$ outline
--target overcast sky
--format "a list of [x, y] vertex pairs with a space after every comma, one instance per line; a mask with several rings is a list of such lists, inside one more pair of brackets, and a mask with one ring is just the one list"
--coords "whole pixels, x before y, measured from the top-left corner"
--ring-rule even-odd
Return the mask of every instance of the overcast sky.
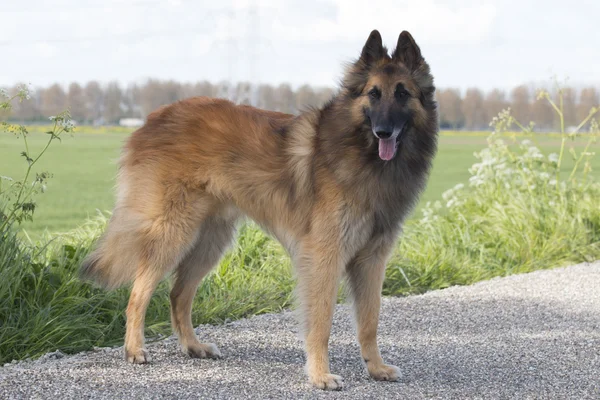
[[566, 0], [542, 0], [361, 0], [218, 0], [1, 0], [0, 87], [24, 81], [36, 86], [60, 83], [116, 80], [124, 84], [142, 81], [148, 78], [174, 79], [179, 81], [224, 80], [274, 83], [289, 82], [295, 87], [305, 83], [317, 86], [334, 86], [342, 74], [342, 63], [357, 58], [370, 30], [379, 29], [389, 49], [394, 47], [399, 33], [404, 29], [411, 32], [431, 66], [438, 87], [479, 87], [486, 90], [495, 87], [506, 89], [522, 83], [543, 82], [555, 75], [562, 79], [568, 76], [573, 84], [600, 84], [600, 1]]

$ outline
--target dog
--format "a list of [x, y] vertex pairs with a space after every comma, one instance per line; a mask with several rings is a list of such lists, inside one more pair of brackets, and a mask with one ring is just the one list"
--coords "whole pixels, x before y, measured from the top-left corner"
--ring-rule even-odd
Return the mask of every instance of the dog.
[[185, 353], [194, 358], [218, 358], [222, 355], [214, 344], [200, 342], [194, 333], [191, 317], [192, 302], [201, 279], [215, 266], [234, 239], [238, 221], [245, 216], [253, 220], [282, 244], [289, 254], [295, 267], [306, 354], [306, 372], [312, 385], [331, 391], [342, 388], [342, 378], [329, 372], [328, 345], [338, 285], [345, 276], [355, 311], [358, 341], [367, 372], [376, 380], [398, 381], [400, 374], [398, 368], [383, 362], [376, 339], [385, 266], [400, 233], [401, 227], [425, 186], [437, 147], [438, 123], [434, 84], [430, 69], [413, 37], [404, 30], [399, 36], [395, 50], [389, 54], [377, 29], [372, 31], [358, 60], [348, 66], [338, 91], [324, 107], [305, 111], [297, 116], [233, 104], [227, 100], [202, 97], [186, 99], [156, 110], [126, 142], [118, 165], [116, 204], [108, 225], [95, 250], [82, 262], [82, 276], [110, 289], [134, 282], [126, 312], [125, 359], [135, 364], [150, 361], [144, 346], [144, 316], [152, 294], [165, 275], [173, 273], [173, 284], [170, 296], [172, 326]]

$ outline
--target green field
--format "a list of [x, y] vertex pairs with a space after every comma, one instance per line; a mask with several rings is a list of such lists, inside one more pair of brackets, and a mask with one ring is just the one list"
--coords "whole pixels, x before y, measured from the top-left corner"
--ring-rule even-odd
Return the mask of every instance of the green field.
[[[98, 211], [107, 211], [113, 207], [116, 164], [121, 146], [127, 135], [122, 130], [118, 133], [111, 133], [108, 127], [104, 133], [92, 133], [84, 127], [78, 129], [74, 136], [65, 136], [61, 142], [55, 142], [36, 167], [36, 172], [49, 171], [54, 175], [48, 183], [48, 189], [46, 193], [38, 195], [34, 221], [23, 224], [23, 229], [33, 238], [39, 237], [46, 229], [51, 232], [61, 232], [70, 230], [80, 225], [89, 217], [96, 215]], [[421, 200], [421, 204], [440, 199], [442, 192], [461, 182], [466, 182], [469, 176], [468, 168], [476, 161], [472, 153], [485, 147], [485, 134], [443, 134], [440, 139], [439, 151], [435, 160], [431, 178], [428, 187]], [[0, 175], [12, 177], [16, 179], [21, 177], [25, 169], [25, 159], [19, 155], [23, 148], [23, 140], [6, 133], [0, 136]], [[47, 136], [40, 133], [33, 133], [29, 137], [30, 149], [33, 153], [45, 144]], [[541, 147], [545, 149], [558, 149], [558, 138], [549, 138], [544, 141]], [[600, 157], [595, 157], [595, 173], [600, 170]], [[564, 167], [565, 172], [572, 164], [568, 159]], [[594, 144], [595, 152], [599, 144]]]

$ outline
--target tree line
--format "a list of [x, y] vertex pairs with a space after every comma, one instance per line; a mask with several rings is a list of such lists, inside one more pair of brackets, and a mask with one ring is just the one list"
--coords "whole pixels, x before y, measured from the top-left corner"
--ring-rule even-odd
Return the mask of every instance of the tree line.
[[[209, 82], [187, 83], [151, 79], [142, 84], [133, 84], [123, 87], [115, 81], [104, 85], [92, 80], [84, 85], [72, 83], [66, 88], [58, 84], [33, 90], [32, 100], [16, 104], [10, 118], [26, 123], [40, 122], [68, 108], [74, 120], [81, 124], [109, 125], [118, 123], [121, 118], [144, 118], [159, 106], [192, 96], [224, 97], [241, 104], [249, 104], [257, 107], [294, 114], [310, 106], [321, 106], [335, 93], [332, 88], [314, 88], [305, 84], [294, 91], [288, 83], [275, 86], [265, 84], [253, 85], [244, 82], [235, 84], [224, 82], [214, 84]], [[534, 120], [536, 129], [541, 131], [556, 129], [559, 121], [547, 100], [537, 98], [535, 88], [527, 85], [521, 85], [507, 92], [497, 89], [486, 92], [476, 88], [471, 88], [463, 92], [453, 88], [437, 89], [437, 99], [439, 104], [440, 122], [441, 129], [462, 129], [471, 130], [488, 129], [490, 120], [504, 109], [510, 107], [515, 118], [524, 124]], [[595, 87], [587, 87], [580, 90], [566, 86], [562, 91], [565, 126], [573, 126], [587, 116], [590, 109], [599, 104], [599, 93]], [[558, 93], [552, 93], [553, 98], [558, 102]]]

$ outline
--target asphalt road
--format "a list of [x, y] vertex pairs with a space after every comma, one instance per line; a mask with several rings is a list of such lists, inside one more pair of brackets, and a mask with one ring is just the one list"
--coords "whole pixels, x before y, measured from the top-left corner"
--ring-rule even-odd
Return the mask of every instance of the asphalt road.
[[197, 329], [202, 340], [216, 342], [224, 356], [223, 360], [192, 360], [180, 353], [174, 338], [151, 344], [149, 350], [153, 360], [150, 365], [128, 365], [122, 359], [122, 349], [105, 349], [68, 356], [49, 354], [36, 361], [11, 364], [0, 368], [0, 399], [32, 398], [147, 399], [155, 398], [240, 399], [290, 398], [365, 399], [479, 398], [507, 399], [542, 398], [600, 399], [600, 262], [481, 282], [469, 287], [457, 287], [406, 298], [388, 298], [384, 301], [381, 321], [380, 344], [385, 360], [402, 368], [403, 378], [399, 383], [375, 382], [368, 378], [361, 363], [348, 307], [340, 305], [336, 312], [330, 347], [332, 372], [343, 376], [345, 386], [342, 392], [322, 392], [308, 386], [303, 371], [304, 356], [294, 316], [289, 312], [255, 317], [219, 326], [202, 326]]

